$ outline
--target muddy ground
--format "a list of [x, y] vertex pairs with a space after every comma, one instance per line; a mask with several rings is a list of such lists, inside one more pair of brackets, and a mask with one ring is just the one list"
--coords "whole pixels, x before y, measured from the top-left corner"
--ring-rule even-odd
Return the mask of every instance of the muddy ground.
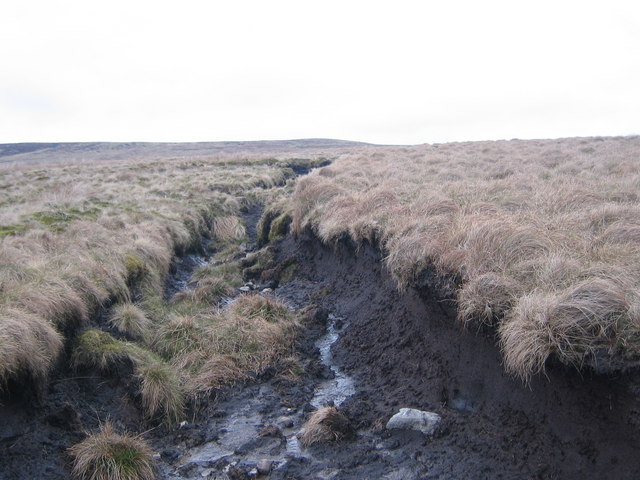
[[[372, 247], [355, 248], [347, 242], [328, 248], [310, 235], [304, 235], [296, 241], [289, 239], [281, 247], [282, 254], [295, 256], [298, 267], [296, 282], [282, 288], [280, 294], [299, 298], [304, 289], [324, 307], [348, 319], [349, 325], [334, 348], [335, 359], [355, 381], [358, 393], [346, 401], [344, 408], [362, 435], [345, 447], [336, 447], [335, 452], [370, 452], [356, 464], [338, 456], [335, 462], [342, 472], [336, 478], [501, 478], [632, 479], [640, 476], [640, 378], [637, 372], [605, 376], [587, 372], [579, 373], [556, 365], [549, 365], [546, 374], [533, 379], [529, 386], [504, 374], [499, 352], [490, 333], [462, 332], [456, 323], [453, 302], [436, 300], [447, 289], [424, 280], [424, 287], [399, 292], [381, 265], [379, 253]], [[402, 406], [438, 412], [443, 418], [442, 428], [434, 439], [376, 431]], [[405, 456], [398, 465], [379, 444], [392, 445]], [[311, 473], [301, 468], [293, 478], [314, 478]], [[367, 446], [371, 436], [377, 440]]]
[[[296, 266], [293, 279], [269, 292], [305, 314], [304, 326], [297, 346], [301, 369], [298, 378], [271, 370], [247, 383], [222, 391], [200, 404], [180, 427], [170, 428], [145, 424], [131, 395], [126, 372], [106, 377], [60, 370], [39, 403], [28, 392], [0, 400], [0, 479], [69, 479], [68, 447], [84, 438], [83, 429], [95, 429], [100, 421], [110, 417], [119, 427], [143, 432], [157, 452], [158, 478], [206, 479], [248, 479], [270, 470], [260, 478], [282, 479], [566, 479], [638, 478], [640, 471], [640, 381], [637, 372], [610, 376], [576, 372], [552, 365], [528, 386], [504, 374], [500, 355], [490, 333], [462, 332], [456, 324], [453, 303], [435, 300], [446, 290], [425, 280], [422, 287], [399, 292], [381, 266], [379, 253], [373, 247], [354, 248], [346, 242], [329, 249], [309, 234], [296, 239], [289, 237], [275, 247], [279, 263]], [[317, 402], [343, 398], [319, 396], [336, 372], [352, 381], [355, 392], [340, 405], [352, 424], [353, 434], [339, 443], [301, 448], [295, 437]], [[413, 431], [386, 431], [385, 422], [403, 406], [440, 413], [443, 421], [433, 438]], [[330, 359], [322, 357], [318, 347], [326, 337], [328, 323], [339, 338], [330, 348]], [[267, 271], [255, 289], [257, 295], [266, 286], [275, 286]]]

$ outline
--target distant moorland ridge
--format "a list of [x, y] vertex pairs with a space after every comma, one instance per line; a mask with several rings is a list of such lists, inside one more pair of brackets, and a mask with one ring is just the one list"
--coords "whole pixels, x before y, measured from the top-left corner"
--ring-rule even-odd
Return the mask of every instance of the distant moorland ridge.
[[181, 143], [125, 142], [83, 142], [61, 143], [22, 143], [0, 144], [0, 162], [39, 163], [43, 162], [113, 160], [133, 159], [203, 157], [215, 155], [240, 153], [247, 154], [264, 154], [292, 153], [298, 151], [325, 150], [370, 146], [366, 143], [331, 139], [297, 139], [295, 140], [258, 141], [193, 142]]

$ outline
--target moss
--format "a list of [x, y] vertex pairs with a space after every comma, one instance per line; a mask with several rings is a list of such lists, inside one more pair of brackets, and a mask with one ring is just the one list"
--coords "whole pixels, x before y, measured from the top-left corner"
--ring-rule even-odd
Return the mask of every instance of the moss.
[[84, 219], [96, 221], [101, 210], [97, 208], [93, 207], [87, 209], [71, 208], [67, 210], [38, 211], [31, 214], [32, 218], [54, 230], [63, 230], [65, 225], [74, 220]]
[[264, 270], [273, 269], [275, 266], [275, 260], [273, 251], [268, 246], [248, 256], [240, 262], [243, 268], [242, 275], [245, 280], [251, 280], [258, 279]]
[[72, 208], [68, 210], [68, 214], [75, 218], [88, 219], [93, 221], [97, 220], [98, 216], [101, 211], [101, 209], [95, 207], [84, 209]]
[[143, 277], [147, 269], [144, 260], [143, 260], [134, 254], [130, 253], [125, 255], [124, 260], [124, 264], [127, 274], [127, 278], [129, 282], [133, 281], [138, 280]]
[[27, 227], [23, 225], [0, 225], [0, 238], [7, 236], [14, 235], [23, 232], [27, 230]]
[[40, 211], [32, 214], [32, 217], [47, 226], [54, 226], [62, 223], [66, 223], [72, 221], [72, 216], [63, 211]]
[[268, 237], [269, 241], [272, 242], [284, 238], [288, 232], [288, 230], [292, 220], [290, 213], [283, 213], [276, 218], [272, 223], [270, 229]]
[[91, 198], [93, 199], [89, 199], [90, 202], [100, 207], [108, 207], [113, 206], [113, 203], [108, 201]]
[[131, 352], [132, 354], [131, 344], [117, 340], [108, 333], [97, 329], [89, 329], [80, 334], [77, 339], [72, 361], [75, 368], [83, 367], [92, 368], [97, 368], [103, 371], [109, 370], [119, 363], [132, 360]]
[[288, 262], [280, 272], [279, 277], [279, 283], [282, 284], [289, 282], [293, 277], [297, 269], [297, 264], [294, 260], [290, 262]]
[[257, 243], [259, 248], [267, 244], [269, 240], [269, 236], [271, 229], [272, 222], [278, 217], [278, 212], [270, 209], [267, 209], [262, 215], [256, 227], [257, 231]]

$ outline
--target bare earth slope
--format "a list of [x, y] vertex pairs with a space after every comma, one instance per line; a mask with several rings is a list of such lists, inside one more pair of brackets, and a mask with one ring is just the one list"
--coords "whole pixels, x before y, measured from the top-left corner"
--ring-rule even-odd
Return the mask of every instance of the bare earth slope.
[[[318, 299], [324, 307], [345, 318], [349, 324], [334, 350], [335, 358], [355, 380], [357, 393], [343, 406], [359, 429], [359, 438], [347, 447], [339, 446], [321, 454], [333, 458], [332, 465], [343, 470], [339, 478], [484, 479], [567, 479], [636, 478], [639, 471], [640, 415], [638, 410], [639, 372], [614, 375], [580, 374], [561, 365], [549, 365], [546, 376], [538, 376], [528, 385], [506, 374], [491, 336], [461, 331], [455, 323], [455, 304], [441, 300], [436, 290], [427, 286], [398, 291], [375, 248], [365, 245], [357, 249], [348, 240], [329, 249], [307, 232], [296, 240], [290, 239], [280, 247], [283, 258], [294, 258], [298, 267], [296, 279], [291, 285], [282, 287], [282, 294], [305, 290], [305, 296]], [[404, 407], [433, 411], [443, 416], [443, 426], [434, 439], [378, 430], [395, 412]], [[314, 478], [311, 463], [294, 464], [283, 478]], [[368, 458], [363, 464], [354, 464], [353, 458]]]

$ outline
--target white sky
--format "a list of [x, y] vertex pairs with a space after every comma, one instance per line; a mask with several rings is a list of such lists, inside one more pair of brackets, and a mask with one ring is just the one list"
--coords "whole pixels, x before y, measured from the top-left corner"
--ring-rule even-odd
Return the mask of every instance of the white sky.
[[320, 1], [238, 0], [234, 1], [90, 0], [2, 0], [0, 7], [0, 143], [34, 141], [196, 141], [282, 139], [321, 137], [399, 144], [509, 138], [547, 138], [571, 136], [640, 134], [640, 2], [635, 1], [426, 1]]

